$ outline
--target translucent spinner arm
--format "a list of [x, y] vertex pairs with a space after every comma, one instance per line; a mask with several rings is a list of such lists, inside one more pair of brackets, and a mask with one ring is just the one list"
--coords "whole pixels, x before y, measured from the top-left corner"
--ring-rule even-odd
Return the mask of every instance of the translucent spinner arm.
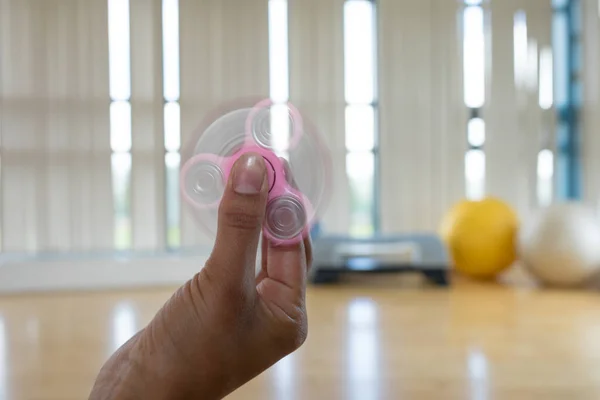
[[[262, 101], [252, 108], [232, 112], [218, 119], [203, 134], [195, 148], [196, 155], [186, 162], [181, 171], [181, 185], [183, 196], [203, 225], [215, 225], [216, 212], [228, 178], [237, 159], [247, 152], [259, 153], [266, 163], [269, 185], [269, 191], [263, 230], [266, 237], [276, 244], [291, 244], [302, 240], [308, 233], [316, 215], [315, 205], [294, 181], [291, 170], [286, 161], [276, 155], [273, 149], [274, 136], [272, 132], [274, 113], [271, 101]], [[285, 117], [291, 124], [285, 149], [278, 149], [289, 153], [302, 155], [302, 171], [316, 169], [315, 174], [324, 173], [319, 170], [318, 163], [306, 158], [300, 149], [299, 143], [311, 139], [304, 134], [302, 119], [295, 108], [289, 104]], [[311, 192], [322, 193], [326, 189], [322, 185]]]
[[257, 153], [263, 156], [266, 165], [269, 184], [269, 191], [264, 228], [264, 233], [271, 241], [281, 244], [290, 244], [299, 241], [307, 234], [314, 212], [309, 200], [296, 188], [292, 186], [293, 179], [289, 178], [291, 172], [284, 167], [284, 162], [271, 151], [259, 146], [245, 146], [231, 157], [223, 157], [210, 154], [200, 154], [195, 156], [186, 163], [182, 170], [182, 184], [185, 200], [199, 212], [216, 209], [222, 196], [226, 182], [236, 160], [244, 154], [250, 152]]

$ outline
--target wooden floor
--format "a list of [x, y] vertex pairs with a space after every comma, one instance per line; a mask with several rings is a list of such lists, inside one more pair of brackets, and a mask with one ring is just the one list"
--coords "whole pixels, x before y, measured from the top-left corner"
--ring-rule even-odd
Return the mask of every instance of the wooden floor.
[[[528, 287], [517, 288], [459, 282], [451, 290], [403, 284], [388, 279], [362, 284], [350, 283], [336, 287], [311, 288], [309, 295], [310, 337], [303, 348], [230, 397], [237, 400], [270, 399], [308, 400], [351, 399], [356, 400], [397, 399], [600, 399], [600, 293], [540, 290]], [[78, 400], [86, 398], [99, 367], [113, 350], [147, 322], [170, 294], [169, 289], [143, 291], [10, 296], [0, 297], [0, 399], [31, 400]]]

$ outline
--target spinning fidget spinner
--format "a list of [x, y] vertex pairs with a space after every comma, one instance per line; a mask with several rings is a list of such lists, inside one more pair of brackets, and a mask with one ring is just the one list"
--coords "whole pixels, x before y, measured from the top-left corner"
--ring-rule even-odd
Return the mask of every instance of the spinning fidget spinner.
[[218, 207], [234, 164], [243, 155], [250, 152], [260, 154], [265, 160], [269, 190], [263, 231], [266, 237], [276, 244], [292, 244], [303, 239], [307, 234], [311, 226], [325, 208], [328, 198], [331, 166], [328, 152], [311, 124], [304, 120], [298, 110], [291, 104], [275, 105], [269, 100], [264, 100], [251, 107], [233, 110], [217, 119], [201, 133], [191, 156], [181, 169], [181, 187], [183, 196], [199, 222], [213, 237], [216, 233]]

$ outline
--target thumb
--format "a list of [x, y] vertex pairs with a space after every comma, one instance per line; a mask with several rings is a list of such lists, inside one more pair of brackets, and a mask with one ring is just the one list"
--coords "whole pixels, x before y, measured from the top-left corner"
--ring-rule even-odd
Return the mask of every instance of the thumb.
[[255, 267], [257, 252], [266, 206], [268, 191], [268, 182], [264, 158], [256, 153], [246, 153], [237, 160], [232, 169], [219, 207], [217, 235], [212, 254], [206, 268], [215, 269], [210, 273], [225, 275], [227, 280], [234, 279], [254, 278]]

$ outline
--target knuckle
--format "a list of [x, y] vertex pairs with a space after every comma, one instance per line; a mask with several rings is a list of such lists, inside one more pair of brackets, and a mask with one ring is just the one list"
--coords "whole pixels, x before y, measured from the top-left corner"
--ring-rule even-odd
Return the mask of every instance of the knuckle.
[[298, 328], [294, 337], [293, 338], [293, 342], [294, 350], [295, 350], [302, 346], [305, 342], [308, 336], [308, 331], [306, 322], [300, 326]]
[[307, 267], [310, 269], [312, 266], [314, 261], [314, 257], [312, 253], [309, 253], [307, 256], [307, 261], [306, 259]]
[[232, 208], [223, 210], [222, 213], [223, 218], [226, 225], [233, 228], [245, 230], [253, 230], [258, 228], [262, 223], [262, 213], [255, 211], [236, 207]]
[[307, 331], [303, 325], [298, 325], [294, 327], [294, 329], [289, 331], [285, 341], [283, 343], [283, 348], [286, 353], [290, 353], [296, 350], [301, 347], [304, 343], [307, 337]]
[[308, 336], [307, 321], [303, 315], [300, 319], [290, 319], [284, 322], [281, 322], [275, 331], [273, 341], [278, 344], [276, 345], [283, 353], [288, 354], [296, 350], [304, 344]]
[[253, 297], [250, 291], [242, 284], [236, 281], [230, 281], [219, 279], [216, 277], [212, 277], [212, 272], [221, 268], [221, 265], [217, 259], [211, 256], [204, 267], [200, 272], [205, 280], [207, 285], [210, 289], [211, 298], [206, 301], [211, 301], [211, 311], [218, 315], [216, 319], [226, 325], [236, 325], [238, 320], [243, 319], [252, 310], [253, 304]]

